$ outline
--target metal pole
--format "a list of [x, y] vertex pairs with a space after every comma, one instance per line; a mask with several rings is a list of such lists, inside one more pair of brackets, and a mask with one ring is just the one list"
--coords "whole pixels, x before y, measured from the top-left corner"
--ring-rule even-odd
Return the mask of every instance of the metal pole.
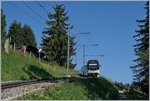
[[75, 64], [77, 64], [77, 54], [75, 54]]
[[83, 67], [85, 64], [85, 45], [83, 45]]
[[40, 51], [39, 53], [39, 63], [40, 61]]
[[69, 59], [70, 55], [69, 57], [70, 53], [70, 29], [69, 27], [68, 40], [68, 48], [67, 61], [67, 76], [69, 77], [70, 76], [69, 73]]
[[[70, 72], [69, 74], [70, 71], [70, 67], [69, 69], [70, 65], [69, 67], [70, 63], [69, 59], [70, 57], [70, 29], [72, 28], [69, 28], [68, 35], [68, 46], [67, 59], [67, 77], [70, 77]], [[89, 33], [78, 33], [81, 34], [91, 34]], [[85, 56], [85, 52], [84, 53], [84, 58]], [[85, 51], [85, 49], [83, 50]], [[84, 45], [84, 47], [85, 47], [85, 46]]]

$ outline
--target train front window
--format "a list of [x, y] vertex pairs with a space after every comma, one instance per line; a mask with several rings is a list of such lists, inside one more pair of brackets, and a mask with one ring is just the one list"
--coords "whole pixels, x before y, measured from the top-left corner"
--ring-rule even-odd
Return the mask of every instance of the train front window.
[[97, 67], [98, 67], [98, 64], [89, 64], [89, 67], [94, 67], [92, 68]]

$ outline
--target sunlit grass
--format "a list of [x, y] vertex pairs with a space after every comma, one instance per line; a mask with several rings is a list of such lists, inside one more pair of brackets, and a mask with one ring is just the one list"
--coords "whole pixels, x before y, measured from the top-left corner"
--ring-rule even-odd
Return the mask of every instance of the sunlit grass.
[[48, 89], [48, 90], [44, 92], [40, 92], [35, 94], [30, 94], [23, 97], [22, 99], [29, 100], [93, 100], [110, 99], [118, 99], [118, 92], [116, 87], [109, 81], [102, 77], [98, 78], [92, 78], [84, 80], [80, 80], [76, 82], [67, 82], [58, 87], [53, 88], [53, 87]]
[[[3, 52], [1, 56], [2, 56], [2, 62], [1, 73], [2, 81], [18, 80], [22, 80], [39, 78], [54, 77], [61, 77], [66, 76], [66, 68], [58, 66], [59, 65], [55, 65], [47, 66], [49, 65], [42, 62], [39, 63], [38, 59], [36, 59], [33, 55], [31, 58], [27, 55], [25, 56], [22, 54], [18, 52], [10, 51], [10, 53], [8, 54]], [[73, 70], [71, 70], [71, 76], [78, 76], [78, 73]]]

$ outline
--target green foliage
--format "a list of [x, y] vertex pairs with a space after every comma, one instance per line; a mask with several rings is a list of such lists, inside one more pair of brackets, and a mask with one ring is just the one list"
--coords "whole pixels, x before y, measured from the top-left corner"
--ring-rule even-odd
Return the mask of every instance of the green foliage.
[[[17, 52], [11, 51], [10, 52], [9, 54], [8, 54], [4, 52], [2, 52], [2, 64], [1, 71], [2, 71], [1, 73], [2, 81], [19, 80], [35, 79], [50, 77], [57, 77], [66, 76], [66, 69], [61, 67], [57, 65], [53, 65], [49, 67], [47, 64], [43, 63], [42, 62], [38, 63], [38, 59], [36, 59], [33, 55], [32, 58], [29, 58], [29, 56], [23, 56], [25, 55]], [[72, 70], [71, 71], [71, 76], [77, 76], [78, 74], [78, 73]]]
[[137, 43], [138, 44], [134, 45], [135, 49], [135, 54], [136, 54], [138, 58], [135, 60], [133, 61], [137, 63], [136, 65], [131, 67], [132, 70], [134, 74], [134, 79], [138, 84], [141, 87], [142, 91], [148, 94], [149, 92], [149, 2], [147, 1], [145, 9], [146, 9], [146, 18], [143, 20], [137, 20], [137, 22], [141, 25], [138, 25], [140, 29], [135, 31], [138, 32], [136, 33], [138, 34], [134, 36], [135, 40]]
[[130, 84], [129, 86], [121, 84], [122, 83], [115, 83], [116, 87], [117, 85], [118, 90], [124, 91], [125, 93], [123, 94], [127, 95], [126, 101], [127, 100], [148, 100], [148, 96], [142, 92], [137, 90], [134, 90], [134, 88], [133, 84]]
[[17, 48], [18, 47], [19, 47], [23, 45], [30, 45], [36, 47], [36, 42], [33, 31], [32, 30], [30, 26], [31, 25], [27, 25], [25, 24], [22, 28], [21, 23], [19, 23], [15, 20], [14, 20], [9, 29], [8, 37], [12, 38], [11, 39], [11, 43], [15, 43]]
[[37, 47], [37, 45], [34, 34], [31, 27], [29, 26], [31, 25], [26, 25], [26, 23], [23, 27], [23, 39], [24, 37], [23, 44], [26, 45], [30, 45], [36, 47]]
[[129, 92], [126, 92], [128, 100], [148, 100], [149, 99], [148, 96], [139, 91], [135, 90], [129, 90]]
[[3, 9], [1, 9], [1, 48], [3, 51], [4, 47], [4, 46], [6, 35], [5, 26], [6, 28], [6, 17], [3, 12]]
[[[48, 28], [45, 28], [44, 32], [43, 30], [42, 45], [41, 43], [42, 49], [46, 55], [48, 59], [51, 63], [56, 63], [60, 65], [61, 66], [66, 66], [67, 56], [67, 42], [68, 38], [67, 33], [70, 27], [70, 25], [68, 23], [69, 17], [68, 17], [66, 12], [65, 11], [65, 7], [62, 5], [55, 5], [53, 8], [55, 12], [54, 14], [49, 13], [48, 16], [49, 20], [47, 20], [47, 22]], [[75, 49], [73, 48], [74, 42], [74, 37], [70, 37], [70, 45], [71, 43], [70, 52], [70, 59], [71, 57], [71, 56], [75, 54]], [[70, 60], [71, 62], [71, 59]]]
[[115, 83], [116, 86], [118, 90], [127, 90], [127, 88], [121, 83]]
[[53, 88], [53, 87], [51, 88], [47, 91], [34, 94], [24, 96], [23, 99], [27, 100], [100, 100], [104, 99], [106, 100], [118, 99], [118, 92], [116, 88], [113, 83], [112, 83], [106, 79], [102, 77], [98, 78], [91, 78], [83, 80], [81, 80], [74, 82], [67, 82], [58, 87]]
[[16, 47], [21, 47], [19, 46], [23, 45], [23, 41], [22, 43], [23, 39], [23, 30], [21, 26], [21, 23], [18, 23], [15, 19], [12, 24], [11, 24], [9, 28], [8, 37], [11, 37], [11, 43], [15, 43], [16, 45]]

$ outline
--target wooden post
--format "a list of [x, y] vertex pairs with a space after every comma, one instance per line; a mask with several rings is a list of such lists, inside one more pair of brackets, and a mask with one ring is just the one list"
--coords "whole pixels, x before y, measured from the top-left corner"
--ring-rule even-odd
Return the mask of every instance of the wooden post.
[[12, 50], [12, 44], [10, 44], [10, 50]]
[[10, 36], [9, 41], [9, 49], [12, 50], [11, 38]]
[[7, 53], [9, 53], [9, 40], [10, 39], [6, 38], [4, 46], [6, 54]]
[[25, 57], [26, 54], [26, 46], [23, 46], [23, 51]]
[[13, 47], [14, 49], [15, 52], [15, 42]]
[[30, 50], [30, 55], [29, 55], [31, 59], [31, 56], [32, 52]]

